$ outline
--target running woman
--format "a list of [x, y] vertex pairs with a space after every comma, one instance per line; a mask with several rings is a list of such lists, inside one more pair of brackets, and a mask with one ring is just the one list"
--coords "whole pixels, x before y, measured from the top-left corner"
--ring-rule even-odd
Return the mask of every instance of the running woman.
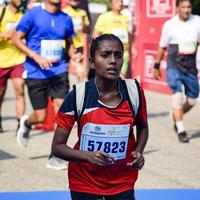
[[[134, 186], [138, 176], [138, 170], [142, 169], [144, 165], [144, 161], [143, 152], [148, 139], [148, 127], [146, 105], [145, 97], [142, 89], [137, 82], [137, 91], [140, 97], [137, 103], [140, 104], [138, 111], [132, 109], [127, 91], [124, 81], [119, 78], [121, 69], [123, 62], [123, 56], [124, 50], [123, 45], [119, 38], [112, 34], [103, 34], [92, 41], [90, 52], [90, 63], [95, 69], [95, 78], [86, 82], [86, 90], [83, 110], [80, 115], [77, 114], [76, 97], [75, 88], [67, 95], [56, 117], [57, 126], [52, 144], [52, 151], [54, 155], [69, 161], [68, 174], [72, 200], [91, 200], [116, 199], [125, 200], [134, 199]], [[73, 149], [66, 145], [69, 136], [76, 120], [78, 123], [78, 140]], [[136, 140], [133, 131], [134, 125], [136, 125]]]

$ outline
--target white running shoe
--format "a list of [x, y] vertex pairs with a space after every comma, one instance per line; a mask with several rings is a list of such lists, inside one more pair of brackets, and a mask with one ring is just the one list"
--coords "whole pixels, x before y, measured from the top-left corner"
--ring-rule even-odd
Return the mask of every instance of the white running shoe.
[[24, 148], [25, 147], [27, 146], [29, 138], [29, 133], [31, 129], [26, 126], [25, 123], [25, 121], [30, 117], [27, 115], [23, 115], [20, 120], [20, 124], [19, 128], [17, 132], [17, 142], [19, 146]]
[[48, 163], [47, 161], [46, 167], [49, 168], [56, 170], [63, 170], [67, 169], [67, 161], [64, 160], [54, 156], [53, 155], [50, 159], [49, 157]]

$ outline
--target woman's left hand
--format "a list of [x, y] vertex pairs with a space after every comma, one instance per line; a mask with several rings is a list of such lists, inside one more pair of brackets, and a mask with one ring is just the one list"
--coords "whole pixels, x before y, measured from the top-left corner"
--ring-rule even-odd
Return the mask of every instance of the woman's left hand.
[[127, 163], [127, 166], [129, 166], [137, 170], [141, 170], [143, 168], [145, 161], [144, 157], [143, 156], [140, 152], [133, 151], [132, 153], [131, 153], [134, 159], [134, 161], [130, 163]]

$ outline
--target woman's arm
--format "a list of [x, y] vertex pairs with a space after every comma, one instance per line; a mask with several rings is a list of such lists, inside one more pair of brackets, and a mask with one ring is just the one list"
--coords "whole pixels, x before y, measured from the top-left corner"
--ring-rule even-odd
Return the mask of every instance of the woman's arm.
[[137, 127], [137, 145], [135, 150], [134, 151], [138, 152], [142, 154], [143, 154], [144, 149], [146, 145], [148, 139], [149, 133], [148, 124], [147, 127], [143, 128], [142, 129]]
[[141, 170], [143, 167], [145, 162], [143, 154], [143, 152], [147, 142], [149, 134], [148, 125], [147, 127], [140, 129], [137, 128], [137, 144], [135, 150], [131, 153], [134, 159], [134, 161], [130, 163], [127, 163], [127, 165], [132, 167], [137, 170]]
[[81, 151], [73, 149], [67, 145], [66, 144], [68, 140], [69, 134], [66, 130], [59, 126], [57, 126], [54, 136], [52, 144], [52, 151], [53, 155], [68, 161], [81, 162], [87, 162], [91, 164], [103, 166], [114, 163], [113, 162], [113, 158], [111, 155], [100, 151], [92, 152]]
[[138, 170], [142, 169], [144, 165], [145, 159], [144, 161], [143, 152], [145, 147], [149, 136], [148, 122], [147, 117], [146, 100], [143, 89], [140, 86], [140, 104], [139, 109], [137, 115], [135, 119], [136, 129], [137, 127], [136, 138], [136, 146], [132, 153], [132, 155], [134, 159], [134, 161], [130, 163], [128, 163], [128, 166], [130, 166]]

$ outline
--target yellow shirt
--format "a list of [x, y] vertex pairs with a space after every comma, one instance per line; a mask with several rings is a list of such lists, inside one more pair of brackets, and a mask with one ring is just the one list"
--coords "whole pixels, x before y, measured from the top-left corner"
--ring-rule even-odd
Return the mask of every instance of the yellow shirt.
[[75, 30], [76, 34], [73, 38], [73, 43], [74, 41], [75, 48], [83, 47], [84, 45], [83, 37], [84, 33], [83, 30], [85, 26], [89, 26], [89, 19], [88, 19], [86, 11], [82, 9], [76, 8], [78, 9], [75, 9], [70, 6], [67, 6], [63, 11], [69, 15], [72, 19], [74, 27], [74, 32]]
[[128, 32], [128, 24], [129, 22], [128, 17], [122, 14], [116, 15], [113, 11], [109, 11], [100, 15], [98, 18], [94, 28], [96, 30], [102, 34], [106, 34], [104, 33], [111, 34], [111, 33], [113, 34], [120, 38], [120, 39], [124, 45], [125, 50], [129, 49], [128, 48], [129, 39]]
[[[24, 63], [25, 59], [25, 55], [20, 51], [12, 44], [10, 40], [4, 39], [0, 39], [0, 68], [5, 68], [12, 67], [12, 66]], [[14, 29], [17, 24], [21, 18], [23, 14], [20, 12], [16, 13], [18, 14], [13, 14], [10, 10], [8, 5], [6, 8], [6, 10], [3, 19], [0, 24], [0, 33], [5, 33]], [[0, 8], [0, 13], [2, 12], [2, 8]]]

